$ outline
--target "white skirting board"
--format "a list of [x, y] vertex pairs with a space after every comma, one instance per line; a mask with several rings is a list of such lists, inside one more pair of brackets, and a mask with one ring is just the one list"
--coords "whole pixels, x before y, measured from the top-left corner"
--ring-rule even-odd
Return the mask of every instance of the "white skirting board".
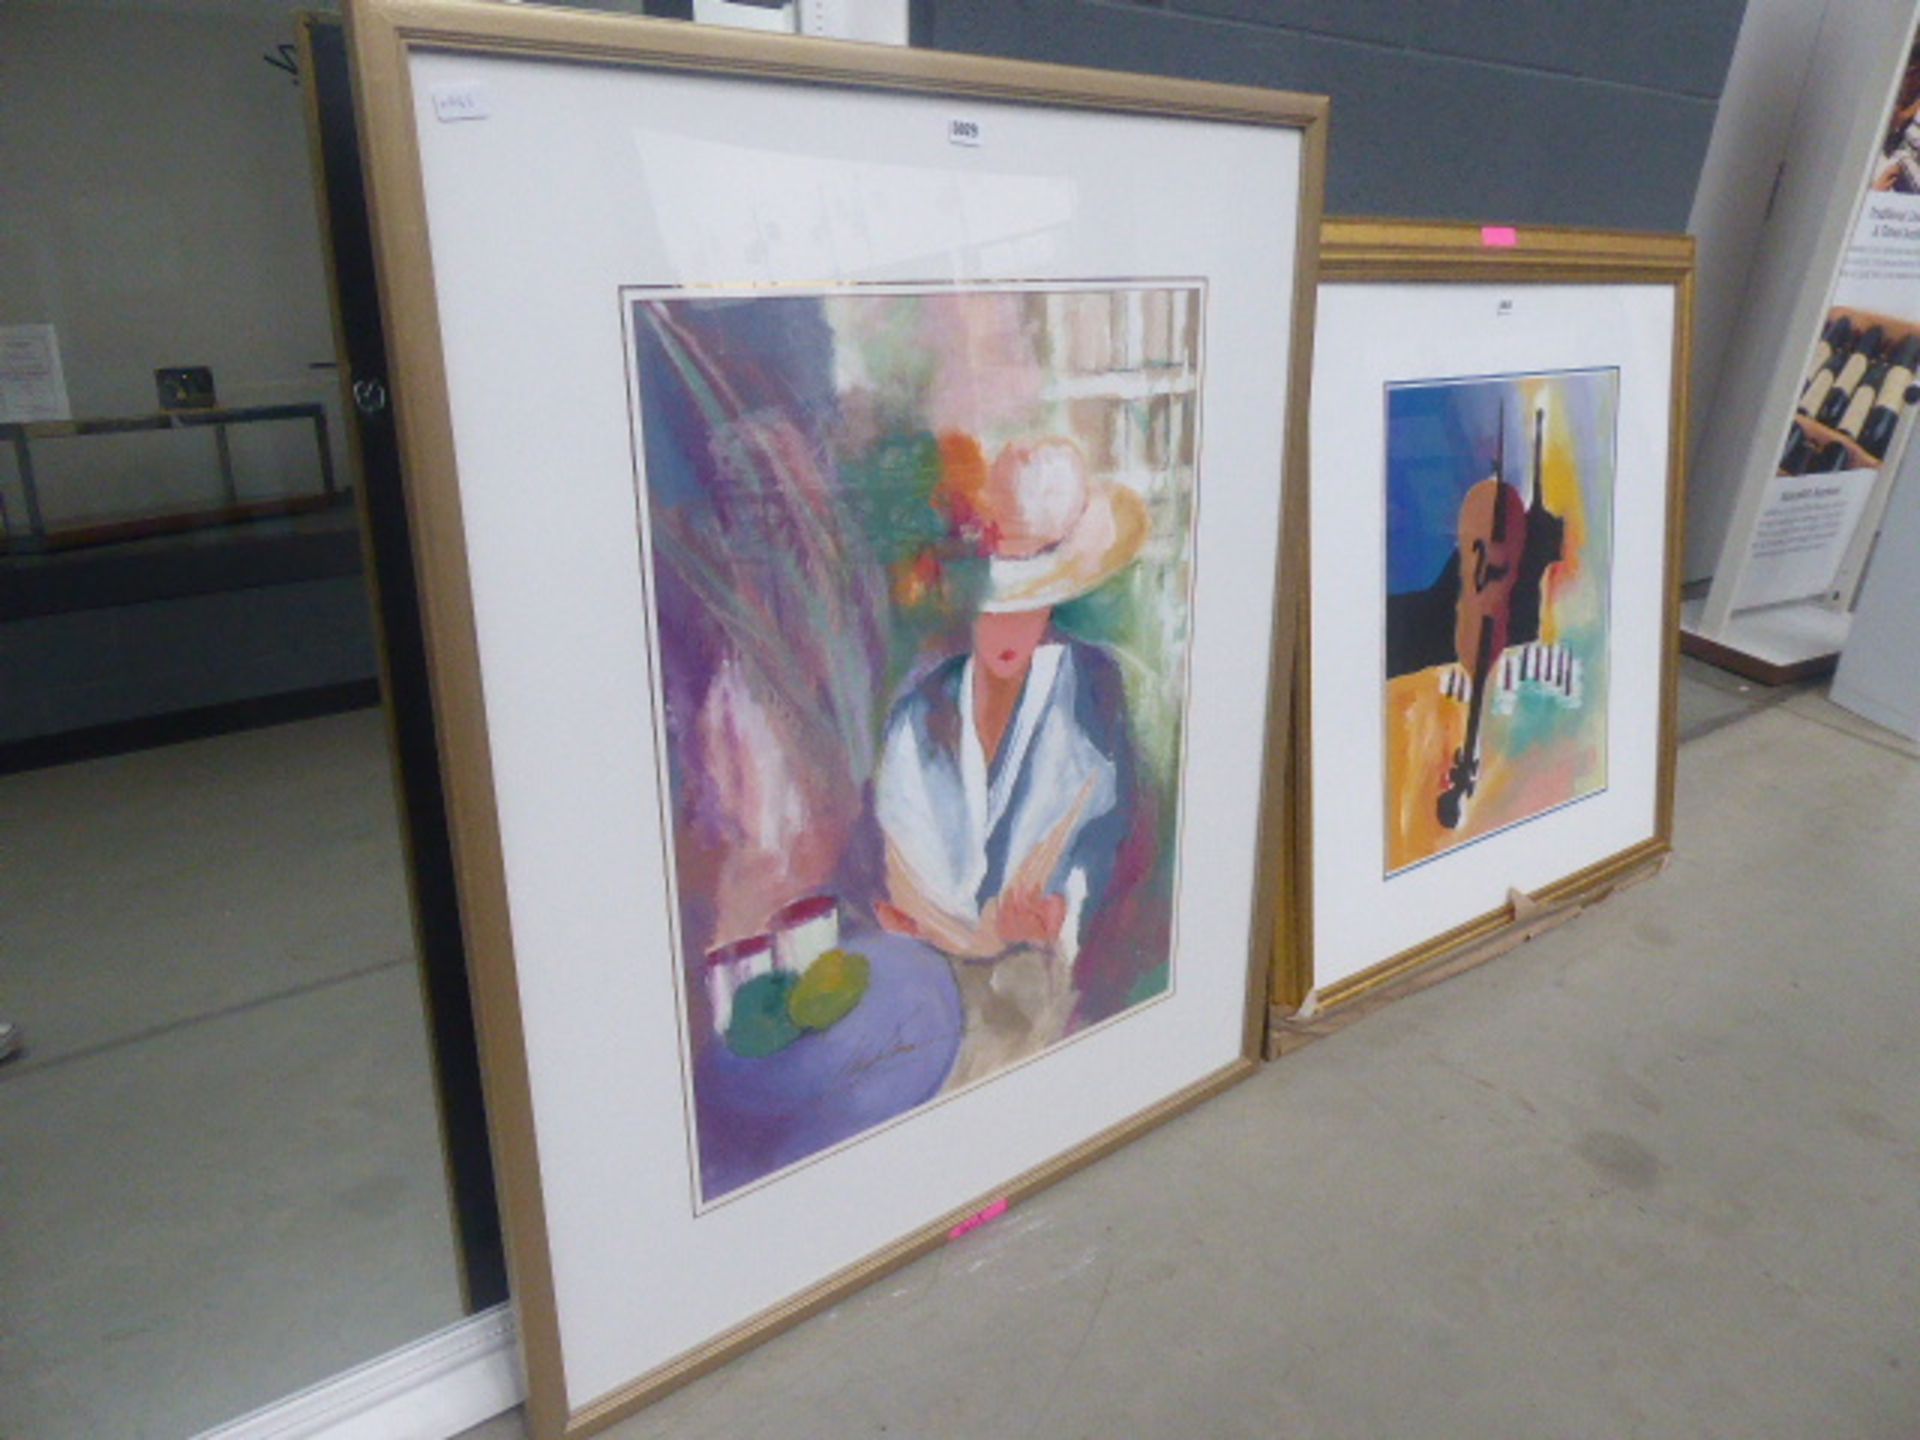
[[446, 1440], [522, 1402], [525, 1391], [518, 1354], [516, 1327], [508, 1306], [502, 1304], [198, 1436], [195, 1440]]

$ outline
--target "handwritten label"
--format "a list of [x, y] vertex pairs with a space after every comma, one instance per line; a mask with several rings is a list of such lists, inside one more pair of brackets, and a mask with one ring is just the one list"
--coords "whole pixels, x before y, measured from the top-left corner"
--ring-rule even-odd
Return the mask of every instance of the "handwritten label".
[[949, 1231], [948, 1238], [951, 1242], [960, 1239], [1005, 1214], [1008, 1209], [1008, 1202], [1004, 1197], [995, 1201], [973, 1216], [955, 1226]]
[[490, 113], [487, 93], [484, 86], [475, 81], [437, 86], [432, 91], [432, 102], [437, 119], [443, 123], [486, 119]]
[[1500, 319], [1511, 318], [1515, 311], [1515, 301], [1510, 298], [1501, 298], [1496, 305], [1496, 318]]
[[1519, 241], [1517, 228], [1510, 226], [1483, 226], [1481, 230], [1481, 240], [1484, 248], [1517, 248]]
[[978, 121], [966, 119], [951, 118], [948, 127], [948, 139], [951, 144], [970, 147], [977, 147], [983, 144], [982, 126]]

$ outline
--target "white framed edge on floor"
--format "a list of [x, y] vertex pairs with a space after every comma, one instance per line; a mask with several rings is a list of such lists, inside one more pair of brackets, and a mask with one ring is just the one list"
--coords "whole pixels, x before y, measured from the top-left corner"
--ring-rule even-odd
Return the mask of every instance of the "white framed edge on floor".
[[1665, 851], [1671, 839], [1680, 530], [1692, 260], [1689, 237], [1409, 222], [1329, 220], [1324, 228], [1310, 432], [1309, 592], [1300, 662], [1291, 894], [1272, 995], [1277, 1018], [1346, 1002], [1515, 924], [1515, 893], [1544, 904], [1588, 898]]
[[1325, 145], [1324, 99], [518, 6], [371, 0], [347, 8], [398, 415], [533, 1432], [543, 1440], [593, 1431], [1248, 1072], [1258, 1058], [1282, 856], [1293, 554], [1304, 536], [1304, 420]]

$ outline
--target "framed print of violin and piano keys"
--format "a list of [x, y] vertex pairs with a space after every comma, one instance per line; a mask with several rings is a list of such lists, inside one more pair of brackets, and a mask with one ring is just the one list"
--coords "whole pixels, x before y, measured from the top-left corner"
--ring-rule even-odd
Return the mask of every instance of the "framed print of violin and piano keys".
[[1276, 970], [1276, 1008], [1350, 1000], [1433, 959], [1493, 936], [1513, 921], [1512, 892], [1552, 902], [1592, 895], [1669, 848], [1671, 831], [1678, 521], [1692, 259], [1690, 239], [1556, 230], [1482, 231], [1476, 226], [1329, 221], [1325, 227], [1312, 415], [1310, 570], [1293, 874], [1295, 895]]

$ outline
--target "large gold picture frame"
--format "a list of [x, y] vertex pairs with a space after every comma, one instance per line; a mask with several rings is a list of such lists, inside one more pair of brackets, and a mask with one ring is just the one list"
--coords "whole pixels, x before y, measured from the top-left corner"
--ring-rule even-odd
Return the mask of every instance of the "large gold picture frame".
[[1296, 270], [1274, 283], [1291, 296], [1290, 370], [1272, 403], [1285, 414], [1279, 462], [1288, 483], [1276, 563], [1288, 578], [1300, 563], [1306, 498], [1304, 416], [1311, 363], [1316, 266], [1325, 159], [1327, 102], [1320, 97], [895, 49], [753, 35], [681, 23], [459, 0], [350, 0], [347, 13], [382, 297], [392, 347], [396, 411], [420, 576], [428, 653], [513, 1289], [528, 1374], [530, 1427], [538, 1440], [584, 1435], [603, 1427], [944, 1241], [952, 1229], [990, 1204], [1018, 1201], [1249, 1074], [1261, 1056], [1273, 938], [1280, 924], [1295, 586], [1275, 578], [1254, 893], [1250, 894], [1244, 1018], [1239, 1053], [1212, 1073], [978, 1194], [957, 1194], [945, 1214], [888, 1238], [858, 1262], [817, 1278], [777, 1302], [597, 1394], [569, 1392], [519, 969], [515, 951], [493, 739], [490, 733], [449, 375], [411, 65], [421, 55], [571, 63], [590, 70], [774, 82], [831, 103], [837, 94], [889, 93], [1246, 127], [1280, 127], [1298, 132]]
[[[1322, 231], [1321, 285], [1432, 286], [1653, 285], [1673, 290], [1672, 376], [1665, 484], [1663, 630], [1660, 651], [1658, 760], [1652, 826], [1645, 838], [1325, 985], [1316, 978], [1314, 739], [1310, 710], [1314, 671], [1308, 578], [1303, 575], [1296, 654], [1295, 718], [1285, 913], [1279, 933], [1270, 993], [1271, 1054], [1287, 1049], [1287, 1033], [1310, 1035], [1320, 1016], [1444, 966], [1444, 961], [1497, 951], [1504, 938], [1521, 939], [1530, 918], [1548, 910], [1576, 906], [1657, 865], [1672, 845], [1680, 580], [1694, 255], [1693, 238], [1682, 235], [1328, 217]], [[1330, 383], [1323, 369], [1315, 386]]]

